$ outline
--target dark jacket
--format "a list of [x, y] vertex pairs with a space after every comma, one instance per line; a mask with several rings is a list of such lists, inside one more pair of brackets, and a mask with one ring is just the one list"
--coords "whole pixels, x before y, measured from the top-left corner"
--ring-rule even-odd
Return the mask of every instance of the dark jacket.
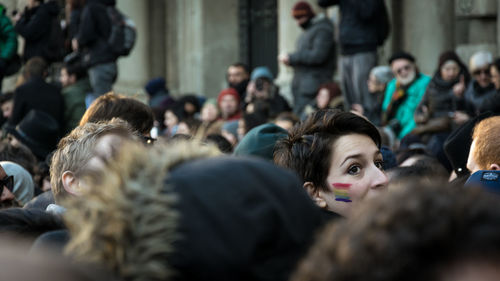
[[294, 75], [292, 83], [292, 93], [302, 95], [315, 96], [320, 84], [331, 80], [335, 69], [335, 53], [333, 31], [333, 23], [327, 18], [319, 16], [313, 18], [311, 24], [300, 36], [297, 42], [296, 51], [289, 55], [289, 63], [294, 69]]
[[65, 102], [64, 119], [65, 126], [63, 129], [63, 133], [68, 133], [73, 129], [78, 126], [81, 118], [86, 111], [86, 107], [85, 100], [86, 94], [92, 91], [88, 78], [78, 80], [75, 84], [63, 88], [62, 93]]
[[[421, 103], [417, 109], [415, 115], [416, 120], [422, 120], [414, 132], [419, 134], [428, 133], [433, 133], [450, 131], [452, 128], [450, 113], [463, 109], [464, 100], [455, 96], [453, 89], [454, 85], [459, 82], [459, 77], [452, 81], [444, 81], [437, 71], [427, 87], [427, 89]], [[424, 105], [427, 109], [427, 111], [423, 110]]]
[[107, 42], [111, 32], [111, 20], [108, 14], [107, 9], [109, 6], [114, 7], [117, 2], [114, 0], [88, 0], [87, 3], [82, 12], [79, 30], [76, 37], [79, 45], [79, 49], [84, 52], [84, 63], [89, 67], [99, 64], [102, 64], [116, 61], [117, 57], [112, 51]]
[[495, 114], [500, 114], [500, 92], [497, 90], [495, 94], [491, 95], [482, 102], [479, 108], [479, 113], [489, 112], [487, 111], [492, 112]]
[[40, 56], [49, 61], [50, 45], [51, 29], [53, 21], [56, 19], [60, 11], [59, 6], [56, 1], [50, 1], [32, 9], [26, 10], [20, 20], [15, 24], [15, 31], [25, 39], [25, 44], [23, 56], [24, 62], [35, 56]]
[[474, 80], [467, 88], [464, 94], [465, 104], [465, 108], [468, 113], [472, 115], [477, 115], [480, 111], [480, 109], [484, 101], [487, 100], [496, 94], [495, 86], [492, 84], [485, 88], [481, 88], [478, 83]]
[[341, 20], [339, 29], [340, 34], [339, 39], [341, 46], [341, 52], [345, 55], [353, 54], [361, 52], [376, 51], [377, 46], [382, 44], [389, 31], [389, 23], [386, 8], [383, 0], [318, 0], [320, 6], [340, 5]]
[[70, 40], [74, 38], [75, 38], [78, 33], [80, 25], [82, 10], [83, 9], [74, 9], [76, 10], [72, 10], [70, 14], [70, 18], [68, 28], [68, 37]]
[[58, 121], [60, 128], [62, 128], [64, 123], [64, 100], [60, 88], [45, 82], [42, 78], [37, 77], [31, 79], [24, 84], [20, 86], [15, 90], [13, 111], [11, 116], [8, 121], [10, 126], [14, 127], [33, 109], [39, 110], [47, 113], [53, 117]]
[[435, 75], [429, 84], [423, 99], [422, 104], [427, 106], [429, 110], [429, 118], [448, 116], [449, 113], [456, 110], [459, 110], [462, 99], [457, 98], [453, 92], [453, 88], [456, 83], [458, 83], [458, 78], [452, 81], [444, 81], [439, 75]]

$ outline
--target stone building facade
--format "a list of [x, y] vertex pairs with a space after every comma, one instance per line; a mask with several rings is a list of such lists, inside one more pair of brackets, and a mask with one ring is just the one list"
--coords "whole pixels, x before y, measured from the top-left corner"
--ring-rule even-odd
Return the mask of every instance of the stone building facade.
[[[275, 57], [280, 53], [293, 51], [296, 39], [301, 32], [289, 13], [296, 0], [117, 0], [119, 8], [136, 22], [138, 29], [138, 42], [130, 56], [119, 60], [119, 79], [115, 89], [128, 95], [142, 94], [144, 84], [151, 78], [159, 76], [166, 77], [168, 85], [174, 95], [192, 93], [215, 97], [222, 88], [226, 86], [225, 73], [228, 64], [239, 61], [246, 62], [252, 67], [263, 65], [269, 66], [277, 78], [276, 83], [280, 85], [286, 95], [293, 71], [289, 68], [278, 64]], [[499, 55], [500, 31], [498, 17], [500, 6], [499, 0], [386, 0], [392, 24], [391, 35], [379, 52], [379, 63], [384, 64], [388, 56], [395, 50], [403, 49], [413, 53], [417, 57], [419, 67], [424, 73], [432, 74], [435, 69], [439, 54], [446, 50], [455, 49], [466, 63], [471, 53], [479, 49], [492, 51], [497, 56]], [[337, 23], [340, 16], [336, 8], [331, 8], [325, 11], [315, 5], [316, 0], [309, 0], [317, 12], [325, 13]], [[26, 0], [0, 0], [11, 9], [15, 7], [22, 8]]]

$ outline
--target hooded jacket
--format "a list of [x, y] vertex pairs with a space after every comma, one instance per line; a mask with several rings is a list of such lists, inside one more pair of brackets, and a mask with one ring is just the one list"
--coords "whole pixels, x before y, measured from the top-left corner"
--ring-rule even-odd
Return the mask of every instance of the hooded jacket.
[[8, 16], [5, 13], [5, 7], [0, 3], [0, 8], [2, 11], [0, 15], [0, 59], [7, 60], [11, 59], [17, 51], [17, 35]]
[[80, 50], [84, 52], [84, 62], [86, 66], [91, 67], [100, 64], [108, 63], [116, 61], [117, 57], [113, 53], [107, 42], [111, 32], [111, 20], [106, 9], [109, 7], [113, 7], [117, 4], [115, 0], [88, 0], [82, 12], [78, 32], [76, 36]]
[[20, 204], [22, 206], [27, 203], [33, 198], [34, 194], [34, 183], [31, 175], [21, 166], [13, 162], [5, 161], [1, 161], [0, 165], [5, 171], [8, 176], [14, 176], [14, 182], [13, 193], [16, 199]]
[[171, 172], [166, 182], [179, 197], [177, 206], [180, 216], [178, 231], [179, 239], [173, 243], [174, 250], [168, 259], [169, 263], [177, 273], [173, 280], [288, 280], [289, 275], [311, 242], [318, 227], [322, 225], [322, 216], [320, 211], [309, 198], [296, 176], [268, 162], [258, 159], [248, 159], [224, 157], [189, 162], [178, 167]]
[[20, 20], [15, 24], [15, 31], [24, 38], [26, 42], [25, 44], [23, 56], [24, 62], [35, 56], [40, 56], [48, 60], [47, 56], [50, 51], [49, 49], [52, 23], [54, 19], [59, 15], [60, 8], [56, 1], [50, 1], [39, 6], [29, 10], [26, 10]]
[[295, 175], [263, 160], [227, 157], [205, 158], [218, 154], [206, 146], [194, 146], [188, 143], [166, 148], [157, 146], [152, 150], [136, 147], [122, 147], [127, 153], [120, 154], [116, 162], [108, 165], [102, 173], [106, 175], [88, 183], [93, 188], [85, 194], [86, 198], [69, 205], [67, 216], [72, 238], [67, 249], [77, 259], [106, 265], [127, 280], [286, 280], [300, 258], [305, 252], [319, 226], [323, 225], [323, 215], [310, 199]]

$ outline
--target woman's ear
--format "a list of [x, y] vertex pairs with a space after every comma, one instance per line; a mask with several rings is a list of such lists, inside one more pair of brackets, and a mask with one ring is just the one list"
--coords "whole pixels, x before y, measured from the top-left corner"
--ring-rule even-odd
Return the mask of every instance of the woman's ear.
[[321, 208], [326, 208], [327, 206], [327, 204], [325, 200], [323, 199], [322, 194], [323, 193], [319, 192], [319, 188], [316, 188], [314, 184], [311, 182], [305, 182], [303, 185], [304, 188], [315, 203]]

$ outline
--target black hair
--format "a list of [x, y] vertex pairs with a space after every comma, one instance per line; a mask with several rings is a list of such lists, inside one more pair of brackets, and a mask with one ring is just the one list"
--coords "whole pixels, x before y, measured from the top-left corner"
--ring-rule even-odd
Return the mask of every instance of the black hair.
[[226, 138], [219, 134], [210, 134], [205, 138], [205, 142], [214, 144], [218, 147], [220, 151], [226, 154], [230, 154], [233, 152], [233, 148], [231, 144]]

